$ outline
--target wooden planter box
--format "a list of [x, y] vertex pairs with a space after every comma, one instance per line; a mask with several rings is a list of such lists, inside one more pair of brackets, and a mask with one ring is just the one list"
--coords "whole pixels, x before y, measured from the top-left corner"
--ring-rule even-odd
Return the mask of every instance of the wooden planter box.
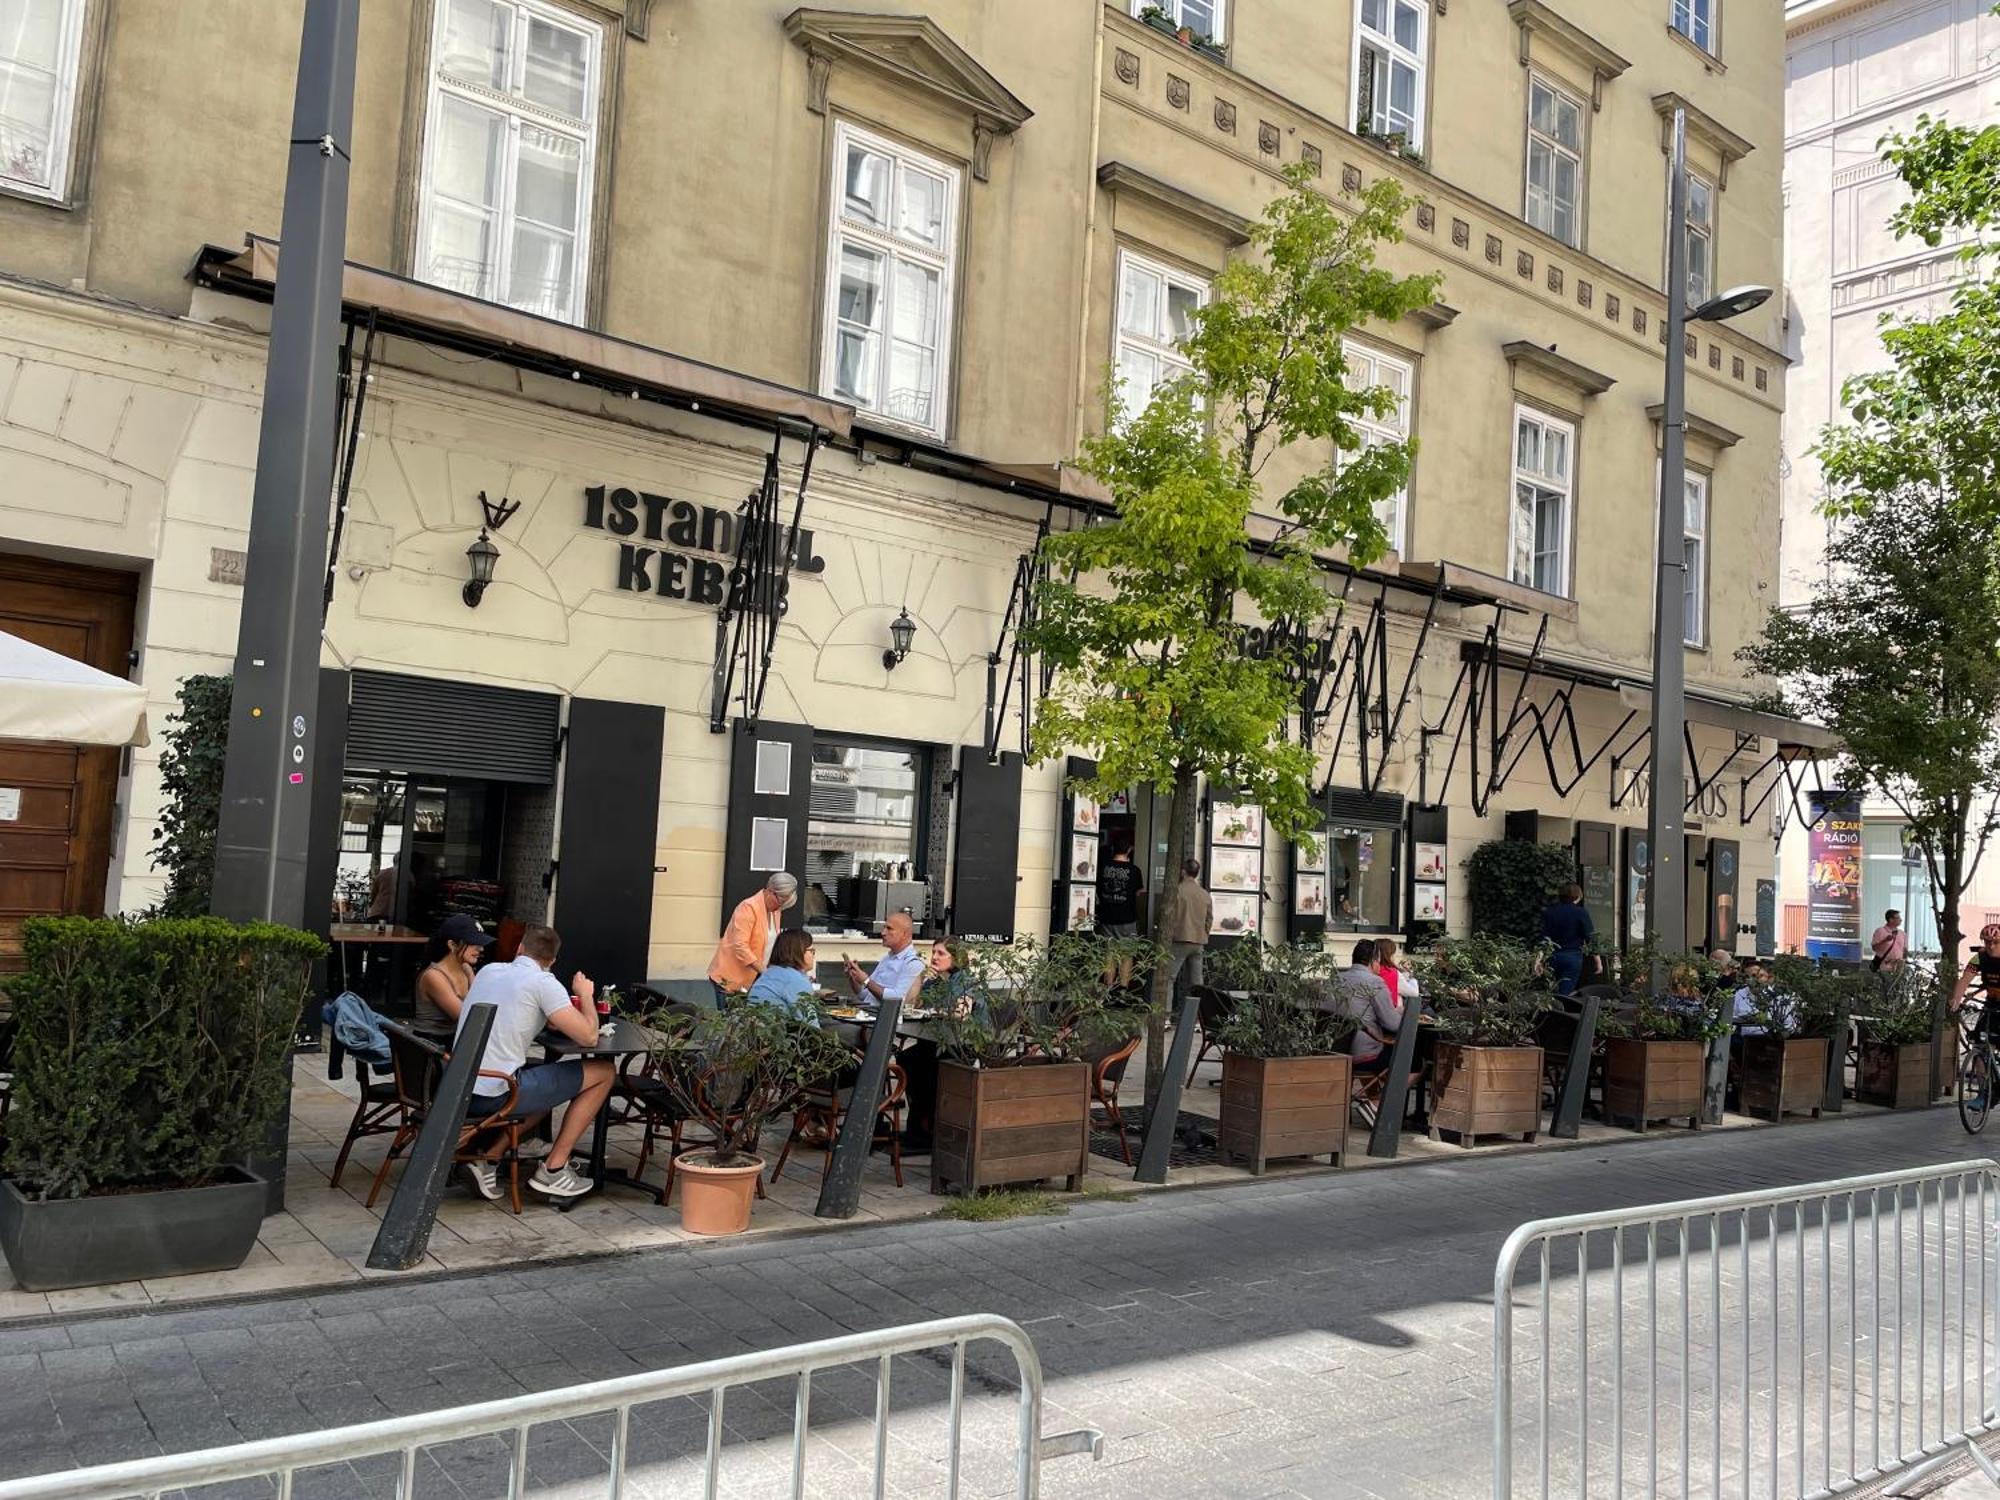
[[1222, 1159], [1246, 1159], [1253, 1174], [1262, 1175], [1269, 1159], [1328, 1155], [1335, 1166], [1343, 1165], [1351, 1092], [1351, 1059], [1344, 1054], [1281, 1058], [1256, 1058], [1224, 1053], [1218, 1143]]
[[1827, 1039], [1753, 1036], [1743, 1039], [1739, 1080], [1740, 1105], [1744, 1113], [1777, 1120], [1787, 1113], [1821, 1115], [1824, 1101]]
[[1949, 1098], [1955, 1094], [1959, 1067], [1960, 1034], [1956, 1016], [1948, 1019], [1941, 1033], [1942, 1060], [1938, 1098]]
[[1862, 1102], [1898, 1109], [1917, 1108], [1927, 1106], [1932, 1049], [1930, 1043], [1896, 1044], [1865, 1040], [1861, 1043], [1856, 1074], [1855, 1097]]
[[1088, 1163], [1089, 1069], [1082, 1061], [979, 1069], [944, 1061], [939, 1069], [931, 1174], [931, 1192], [976, 1191], [989, 1187], [1063, 1177], [1070, 1191], [1079, 1190]]
[[1604, 1112], [1608, 1123], [1628, 1123], [1642, 1133], [1650, 1122], [1685, 1118], [1690, 1128], [1699, 1128], [1706, 1070], [1706, 1044], [1698, 1040], [1655, 1040], [1615, 1038], [1606, 1042], [1603, 1081]]
[[1438, 1141], [1441, 1132], [1453, 1133], [1468, 1148], [1481, 1135], [1519, 1136], [1532, 1143], [1540, 1129], [1543, 1052], [1539, 1047], [1499, 1048], [1441, 1044], [1436, 1049], [1436, 1097], [1430, 1114], [1430, 1138]]

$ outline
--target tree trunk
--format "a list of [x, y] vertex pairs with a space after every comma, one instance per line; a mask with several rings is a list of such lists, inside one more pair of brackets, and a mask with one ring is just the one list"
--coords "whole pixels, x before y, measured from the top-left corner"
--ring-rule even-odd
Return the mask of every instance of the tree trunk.
[[1152, 989], [1153, 1007], [1147, 1023], [1144, 1098], [1149, 1117], [1163, 1080], [1166, 1056], [1166, 1018], [1172, 1003], [1171, 965], [1166, 961], [1167, 931], [1173, 904], [1168, 893], [1178, 889], [1182, 863], [1191, 854], [1197, 810], [1197, 791], [1195, 771], [1184, 764], [1176, 768], [1168, 832], [1165, 889], [1153, 903], [1152, 939], [1163, 955], [1153, 974]]
[[1930, 1074], [1931, 1098], [1935, 1099], [1943, 1089], [1944, 1050], [1942, 1043], [1944, 1025], [1951, 1024], [1945, 1004], [1962, 962], [1960, 955], [1963, 939], [1959, 924], [1959, 898], [1964, 882], [1965, 846], [1964, 817], [1962, 812], [1948, 823], [1941, 853], [1941, 887], [1934, 887], [1932, 895], [1941, 949], [1933, 1005], [1933, 1025]]

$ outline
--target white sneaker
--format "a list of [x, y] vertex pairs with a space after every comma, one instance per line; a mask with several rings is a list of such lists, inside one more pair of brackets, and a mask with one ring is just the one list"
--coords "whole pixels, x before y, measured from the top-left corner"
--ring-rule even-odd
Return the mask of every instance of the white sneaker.
[[465, 1166], [469, 1181], [475, 1192], [488, 1201], [497, 1202], [503, 1197], [503, 1191], [498, 1182], [496, 1165], [489, 1162], [467, 1162]]
[[533, 1190], [552, 1197], [569, 1198], [582, 1196], [591, 1190], [592, 1184], [588, 1178], [578, 1174], [570, 1162], [551, 1172], [545, 1162], [536, 1168], [529, 1185]]

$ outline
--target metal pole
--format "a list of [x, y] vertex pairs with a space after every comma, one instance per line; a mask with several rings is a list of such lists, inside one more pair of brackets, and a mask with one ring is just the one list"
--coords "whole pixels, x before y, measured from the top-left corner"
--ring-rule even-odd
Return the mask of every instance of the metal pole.
[[459, 1137], [496, 1013], [495, 1005], [483, 1003], [471, 1007], [432, 1095], [430, 1105], [368, 1256], [367, 1267], [378, 1270], [409, 1270], [423, 1261], [444, 1189], [452, 1171]]
[[1687, 949], [1683, 767], [1685, 722], [1683, 637], [1685, 468], [1686, 174], [1686, 119], [1684, 109], [1675, 109], [1672, 131], [1668, 252], [1665, 398], [1659, 490], [1651, 711], [1652, 743], [1648, 805], [1648, 838], [1651, 861], [1647, 911], [1659, 966]]
[[883, 996], [835, 1141], [830, 1146], [831, 1158], [814, 1211], [816, 1218], [850, 1219], [858, 1212], [862, 1176], [877, 1128], [877, 1113], [901, 1015], [902, 997]]
[[[321, 623], [321, 608], [338, 417], [339, 341], [359, 0], [306, 0], [282, 221], [282, 254], [273, 307], [218, 833], [211, 910], [219, 916], [303, 926]], [[283, 1208], [287, 1121], [282, 1114], [256, 1164], [268, 1181], [267, 1212]]]

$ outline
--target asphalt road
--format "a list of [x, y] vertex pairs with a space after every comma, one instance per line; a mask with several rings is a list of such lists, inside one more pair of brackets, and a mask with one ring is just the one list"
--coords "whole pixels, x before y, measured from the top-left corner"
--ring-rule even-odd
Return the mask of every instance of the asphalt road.
[[[1491, 1272], [1504, 1235], [1530, 1217], [1807, 1181], [1981, 1155], [1948, 1109], [1349, 1174], [1329, 1174], [1081, 1205], [1066, 1216], [974, 1225], [929, 1221], [738, 1244], [722, 1243], [574, 1263], [0, 1330], [0, 1477], [358, 1422], [957, 1313], [997, 1311], [1027, 1326], [1049, 1378], [1045, 1431], [1090, 1424], [1107, 1434], [1104, 1462], [1066, 1458], [1047, 1467], [1044, 1493], [1056, 1496], [1456, 1497], [1489, 1495]], [[874, 1387], [859, 1371], [815, 1382], [811, 1494], [859, 1493]], [[935, 1360], [898, 1362], [892, 1493], [938, 1493], [945, 1372]], [[723, 1494], [784, 1494], [792, 1411], [790, 1391], [756, 1389], [729, 1399], [733, 1464]], [[648, 1407], [635, 1422], [640, 1494], [687, 1494], [704, 1418], [691, 1401]], [[975, 1358], [967, 1493], [1007, 1493], [1010, 1362], [991, 1352]], [[537, 1427], [531, 1452], [539, 1494], [599, 1493], [609, 1422]], [[495, 1495], [499, 1445], [464, 1444], [427, 1453], [419, 1472], [420, 1495]], [[378, 1462], [322, 1472], [300, 1494], [393, 1494], [389, 1469]]]

